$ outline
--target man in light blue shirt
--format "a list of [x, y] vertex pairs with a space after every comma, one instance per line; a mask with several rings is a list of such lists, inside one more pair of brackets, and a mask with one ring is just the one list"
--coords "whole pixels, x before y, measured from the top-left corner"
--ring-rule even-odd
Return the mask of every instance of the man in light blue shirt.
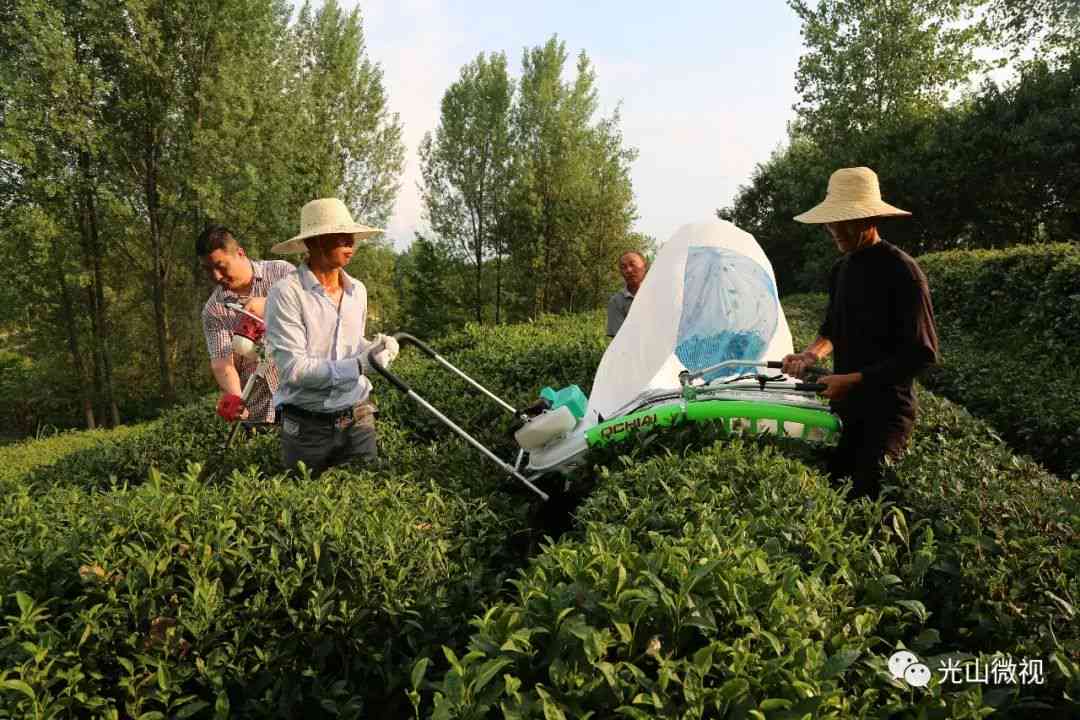
[[385, 366], [397, 355], [397, 343], [390, 337], [378, 335], [370, 342], [364, 336], [367, 314], [367, 288], [343, 270], [354, 254], [355, 243], [382, 231], [354, 222], [345, 204], [336, 198], [311, 201], [301, 211], [301, 233], [271, 249], [278, 254], [308, 252], [308, 260], [272, 287], [266, 305], [267, 327], [266, 341], [279, 374], [279, 386], [273, 398], [281, 416], [283, 465], [293, 470], [302, 461], [315, 477], [328, 467], [356, 458], [371, 462], [376, 458], [375, 408], [369, 399], [371, 384], [367, 376], [369, 349]]

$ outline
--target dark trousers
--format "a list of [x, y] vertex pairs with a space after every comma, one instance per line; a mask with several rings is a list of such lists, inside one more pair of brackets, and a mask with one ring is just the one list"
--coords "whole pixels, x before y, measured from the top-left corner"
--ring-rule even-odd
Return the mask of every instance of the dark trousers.
[[828, 463], [828, 474], [837, 481], [845, 477], [852, 477], [853, 488], [848, 498], [852, 500], [862, 497], [875, 499], [879, 496], [884, 473], [882, 464], [886, 457], [896, 459], [900, 457], [907, 446], [911, 436], [913, 425], [912, 419], [902, 416], [883, 417], [849, 416], [841, 415], [843, 426], [841, 438]]
[[285, 405], [280, 409], [282, 426], [281, 438], [283, 465], [292, 471], [302, 461], [315, 478], [328, 468], [358, 458], [370, 463], [377, 459], [375, 420], [376, 408], [371, 402], [365, 401], [355, 406], [350, 412], [319, 417], [314, 414], [302, 413]]

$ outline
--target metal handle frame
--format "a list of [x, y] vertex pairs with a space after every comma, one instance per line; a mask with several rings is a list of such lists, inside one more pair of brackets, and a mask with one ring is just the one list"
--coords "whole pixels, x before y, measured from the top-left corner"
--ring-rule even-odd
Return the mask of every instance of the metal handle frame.
[[[548, 495], [541, 490], [514, 467], [504, 461], [493, 452], [469, 434], [413, 390], [405, 382], [377, 360], [372, 349], [367, 351], [367, 361], [370, 366], [396, 388], [435, 417], [500, 467], [505, 472], [521, 482], [545, 501], [549, 499]], [[424, 342], [407, 333], [397, 333], [392, 336], [400, 345], [412, 345], [450, 371], [463, 379], [512, 414], [516, 416], [516, 409], [478, 383], [436, 352]]]

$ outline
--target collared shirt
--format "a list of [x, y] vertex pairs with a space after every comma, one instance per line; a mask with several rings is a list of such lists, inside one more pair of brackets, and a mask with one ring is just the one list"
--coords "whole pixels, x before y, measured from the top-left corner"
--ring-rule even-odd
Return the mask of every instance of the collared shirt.
[[630, 293], [629, 289], [624, 286], [622, 290], [613, 294], [609, 300], [607, 310], [607, 335], [612, 338], [617, 334], [628, 313], [635, 295]]
[[280, 384], [274, 395], [274, 406], [293, 405], [309, 411], [325, 413], [346, 409], [364, 401], [370, 392], [371, 382], [359, 372], [358, 357], [371, 345], [364, 337], [367, 309], [367, 293], [364, 284], [341, 271], [342, 296], [339, 303], [331, 299], [306, 264], [302, 265], [272, 288], [267, 303], [267, 342], [280, 374]]
[[[240, 314], [226, 307], [226, 303], [240, 303], [244, 298], [218, 285], [214, 290], [205, 304], [201, 314], [204, 334], [210, 359], [215, 360], [232, 357], [242, 388], [257, 367], [257, 361], [232, 353], [233, 326], [240, 320]], [[274, 409], [271, 396], [278, 386], [278, 371], [271, 362], [265, 376], [257, 379], [246, 404], [249, 411], [248, 422], [274, 422]], [[251, 264], [253, 273], [252, 286], [247, 298], [268, 296], [271, 286], [294, 270], [293, 264], [280, 260], [262, 261], [252, 260]]]

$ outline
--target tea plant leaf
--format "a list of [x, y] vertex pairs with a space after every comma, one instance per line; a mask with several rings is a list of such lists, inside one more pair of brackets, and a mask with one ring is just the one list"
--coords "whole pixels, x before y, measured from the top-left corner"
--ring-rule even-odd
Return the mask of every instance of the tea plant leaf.
[[1065, 611], [1069, 618], [1072, 618], [1076, 613], [1073, 605], [1054, 593], [1046, 589], [1045, 594], [1058, 603]]
[[897, 600], [896, 604], [909, 610], [915, 613], [920, 622], [925, 622], [929, 616], [926, 608], [922, 602], [915, 600]]
[[20, 680], [2, 680], [0, 683], [0, 687], [10, 690], [20, 692], [28, 697], [31, 701], [36, 703], [37, 698], [33, 689], [26, 683]]
[[717, 700], [724, 702], [731, 702], [746, 695], [749, 691], [750, 687], [749, 681], [743, 678], [734, 678], [725, 682], [720, 688], [717, 694]]
[[34, 604], [32, 598], [22, 591], [16, 591], [16, 600], [23, 618], [27, 618], [31, 613]]
[[857, 650], [847, 650], [841, 650], [829, 658], [822, 667], [821, 676], [824, 680], [840, 674], [852, 665], [858, 658], [862, 654]]
[[566, 720], [566, 716], [548, 692], [543, 687], [538, 685], [535, 689], [542, 701], [542, 706], [544, 714], [545, 720]]
[[174, 717], [180, 720], [193, 716], [209, 706], [209, 703], [201, 700], [197, 700], [195, 701], [184, 705], [175, 713]]
[[417, 661], [412, 668], [411, 676], [412, 690], [419, 690], [430, 663], [429, 659], [425, 657]]
[[495, 658], [483, 664], [477, 674], [477, 678], [473, 683], [473, 691], [477, 693], [481, 692], [494, 677], [497, 674], [504, 668], [513, 664], [511, 660], [504, 658]]

